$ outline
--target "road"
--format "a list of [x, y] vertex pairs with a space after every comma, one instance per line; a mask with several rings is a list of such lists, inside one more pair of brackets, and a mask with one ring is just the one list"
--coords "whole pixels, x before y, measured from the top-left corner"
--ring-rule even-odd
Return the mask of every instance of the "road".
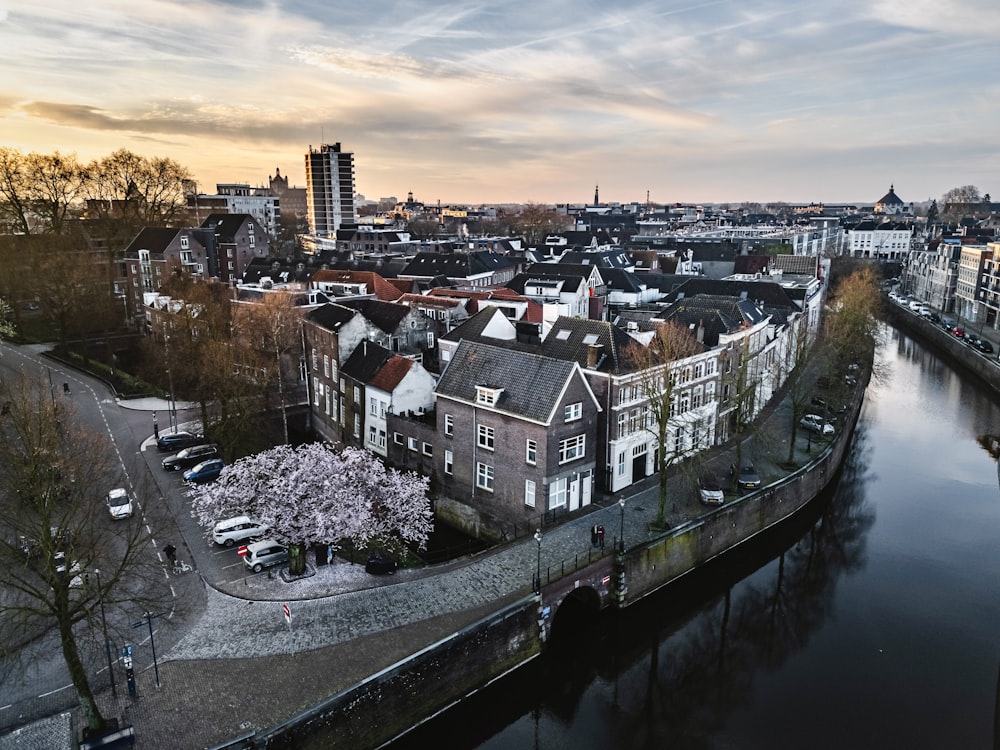
[[[132, 521], [113, 521], [105, 516], [103, 523], [142, 523], [149, 555], [156, 562], [162, 561], [161, 547], [169, 540], [183, 538], [177, 520], [183, 525], [187, 519], [176, 519], [174, 495], [180, 496], [180, 487], [172, 487], [166, 497], [159, 488], [168, 486], [152, 473], [143, 447], [153, 430], [151, 411], [123, 408], [109, 393], [106, 385], [41, 355], [46, 346], [17, 347], [4, 342], [0, 344], [0, 375], [35, 371], [52, 384], [54, 397], [70, 399], [83, 427], [95, 433], [109, 436], [116, 456], [116, 475], [108, 478], [108, 486], [126, 486], [134, 490], [139, 504]], [[18, 725], [35, 718], [78, 705], [63, 658], [56, 633], [37, 633], [27, 646], [12, 657], [0, 661], [0, 729]], [[197, 574], [179, 578], [170, 576], [164, 567], [164, 584], [170, 591], [171, 608], [153, 621], [156, 647], [164, 650], [178, 641], [205, 608], [205, 590]], [[132, 627], [144, 613], [108, 607], [106, 611], [109, 634], [117, 649], [127, 641], [140, 645], [149, 641], [149, 631]], [[80, 647], [96, 690], [108, 685], [108, 658], [102, 644], [81, 629]], [[178, 411], [179, 419], [189, 419], [191, 412]], [[116, 663], [118, 688], [122, 690], [120, 669]], [[69, 385], [69, 392], [63, 392], [63, 382]]]

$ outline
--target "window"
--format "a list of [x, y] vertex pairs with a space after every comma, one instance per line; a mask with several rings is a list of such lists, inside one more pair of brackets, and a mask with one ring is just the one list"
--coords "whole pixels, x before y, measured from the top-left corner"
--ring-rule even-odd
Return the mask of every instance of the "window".
[[535, 465], [537, 461], [537, 444], [535, 440], [528, 439], [526, 442], [526, 463], [533, 465]]
[[477, 403], [484, 405], [491, 406], [495, 405], [503, 390], [482, 386], [477, 386]]
[[626, 454], [623, 450], [623, 452], [619, 453], [618, 460], [617, 472], [619, 477], [624, 476], [626, 469]]
[[403, 435], [398, 432], [394, 432], [394, 443], [398, 445], [403, 445], [404, 443]]
[[453, 453], [451, 450], [446, 450], [444, 456], [444, 472], [449, 475], [453, 474], [453, 460], [454, 462]]
[[447, 436], [453, 436], [454, 432], [454, 422], [453, 415], [449, 414], [444, 414], [444, 434]]
[[433, 447], [430, 443], [424, 442], [422, 444], [422, 449], [423, 455], [428, 456], [433, 456]]
[[489, 450], [494, 450], [495, 436], [495, 432], [494, 428], [484, 425], [478, 425], [477, 436], [477, 445], [482, 448]]
[[617, 422], [618, 424], [618, 434], [619, 438], [625, 437], [629, 434], [628, 425], [628, 412], [623, 411], [618, 414]]
[[525, 487], [524, 502], [527, 507], [534, 508], [535, 506], [535, 482], [532, 480], [525, 480]]
[[356, 413], [354, 414], [353, 429], [353, 434], [356, 439], [360, 436], [360, 416]]
[[183, 250], [187, 250], [189, 247], [189, 238], [186, 236], [182, 236], [179, 238], [180, 244], [180, 248]]
[[477, 487], [492, 492], [494, 487], [494, 470], [492, 466], [481, 463], [477, 463]]
[[414, 437], [409, 437], [407, 442], [408, 444], [408, 450], [416, 452], [418, 449], [418, 440]]
[[567, 506], [567, 484], [568, 480], [565, 478], [561, 478], [550, 483], [549, 488], [549, 509]]
[[374, 416], [378, 414], [378, 399], [373, 396], [369, 398], [370, 404], [369, 406], [370, 410], [370, 414]]
[[582, 415], [582, 403], [580, 402], [566, 405], [564, 409], [564, 413], [565, 421], [568, 422], [581, 419]]
[[561, 464], [584, 457], [585, 451], [585, 435], [583, 434], [563, 440], [559, 445], [559, 463]]
[[[323, 368], [324, 376], [329, 377], [329, 355], [325, 354], [323, 356]], [[314, 366], [315, 368], [315, 363]]]
[[361, 395], [360, 389], [358, 386], [354, 386], [353, 390], [354, 402], [357, 403], [361, 403], [360, 395]]

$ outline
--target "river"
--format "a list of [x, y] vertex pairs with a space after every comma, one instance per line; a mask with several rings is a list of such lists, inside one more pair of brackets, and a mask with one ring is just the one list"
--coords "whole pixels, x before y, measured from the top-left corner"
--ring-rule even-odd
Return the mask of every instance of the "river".
[[1000, 435], [1000, 411], [986, 390], [962, 377], [932, 353], [894, 329], [887, 329], [879, 355], [884, 377], [870, 385], [848, 460], [830, 492], [809, 506], [808, 513], [750, 549], [732, 555], [622, 614], [578, 612], [578, 638], [554, 641], [550, 653], [417, 730], [392, 747], [505, 748], [855, 748], [994, 748], [1000, 657], [1000, 492], [990, 436]]

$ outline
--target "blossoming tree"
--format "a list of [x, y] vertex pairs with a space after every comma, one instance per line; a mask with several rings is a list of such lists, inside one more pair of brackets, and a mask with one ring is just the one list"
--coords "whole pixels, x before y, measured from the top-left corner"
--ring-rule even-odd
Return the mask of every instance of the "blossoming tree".
[[408, 543], [425, 548], [432, 526], [432, 513], [427, 495], [429, 480], [413, 472], [402, 472], [385, 466], [378, 457], [364, 450], [349, 447], [339, 451], [324, 443], [312, 443], [296, 447], [282, 445], [242, 459], [225, 468], [216, 482], [191, 488], [192, 514], [202, 525], [209, 525], [222, 518], [244, 514], [252, 516], [269, 525], [273, 539], [289, 546], [289, 573], [296, 576], [305, 572], [305, 551], [308, 545], [318, 543], [327, 544], [337, 549], [348, 540], [358, 549], [374, 545], [396, 552]]

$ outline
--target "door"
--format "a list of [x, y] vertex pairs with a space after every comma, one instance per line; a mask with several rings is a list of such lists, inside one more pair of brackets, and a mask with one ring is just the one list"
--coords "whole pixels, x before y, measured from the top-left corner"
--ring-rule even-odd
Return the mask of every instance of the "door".
[[585, 507], [591, 504], [592, 486], [592, 471], [586, 471], [581, 474], [581, 506]]
[[580, 481], [578, 477], [574, 477], [569, 484], [569, 510], [572, 511], [577, 510], [580, 506]]

